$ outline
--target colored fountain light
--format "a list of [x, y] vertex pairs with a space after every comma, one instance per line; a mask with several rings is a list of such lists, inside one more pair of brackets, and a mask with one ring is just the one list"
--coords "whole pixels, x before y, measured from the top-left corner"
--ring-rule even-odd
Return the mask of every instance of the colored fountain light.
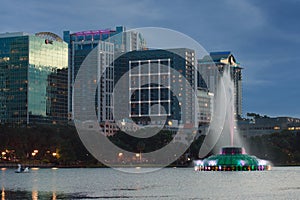
[[242, 147], [224, 147], [221, 149], [221, 153], [217, 155], [213, 155], [203, 160], [198, 160], [194, 161], [194, 167], [196, 171], [257, 171], [270, 170], [271, 168], [271, 164], [269, 161], [260, 159], [254, 156], [246, 154]]

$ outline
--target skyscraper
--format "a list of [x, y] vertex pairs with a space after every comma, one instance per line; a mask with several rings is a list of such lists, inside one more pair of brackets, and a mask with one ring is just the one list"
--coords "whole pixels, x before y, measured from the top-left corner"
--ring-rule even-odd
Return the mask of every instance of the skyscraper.
[[[159, 121], [155, 122], [150, 117], [167, 117], [167, 121], [176, 121], [182, 125], [194, 125], [196, 120], [195, 107], [195, 101], [196, 83], [195, 76], [196, 72], [195, 63], [195, 54], [193, 50], [184, 48], [179, 49], [157, 50], [134, 51], [126, 53], [118, 57], [115, 61], [115, 86], [120, 81], [126, 81], [120, 84], [123, 88], [125, 99], [128, 104], [124, 104], [119, 110], [124, 118], [133, 118], [137, 123], [142, 124], [159, 123]], [[115, 99], [116, 104], [122, 104], [123, 98], [120, 103], [117, 101], [121, 99]], [[125, 76], [129, 78], [121, 80]], [[128, 110], [123, 108], [128, 106]]]
[[225, 68], [229, 68], [230, 70], [231, 77], [234, 83], [234, 92], [235, 114], [236, 118], [241, 117], [242, 113], [242, 69], [239, 63], [237, 63], [235, 58], [231, 52], [226, 51], [224, 52], [211, 52], [209, 56], [206, 56], [199, 60], [198, 61], [198, 70], [201, 75], [201, 77], [198, 73], [198, 86], [202, 88], [204, 84], [208, 88], [214, 93], [217, 89], [222, 73], [225, 69]]
[[10, 33], [0, 34], [0, 117], [1, 123], [17, 124], [44, 123], [54, 123], [65, 122], [67, 119], [67, 84], [68, 48], [67, 44], [58, 36], [53, 33], [47, 32], [43, 32], [32, 35], [20, 32]]
[[127, 33], [125, 27], [119, 25], [115, 30], [111, 29], [82, 31], [73, 33], [69, 31], [64, 31], [64, 41], [69, 44], [69, 60], [68, 83], [68, 92], [69, 96], [68, 101], [68, 106], [69, 120], [72, 120], [74, 115], [73, 110], [73, 86], [78, 71], [81, 65], [90, 52], [97, 47], [97, 49], [100, 60], [97, 61], [99, 70], [103, 76], [103, 83], [99, 83], [98, 87], [96, 108], [99, 122], [108, 121], [113, 121], [111, 113], [112, 105], [108, 105], [112, 98], [113, 82], [114, 56], [123, 52], [141, 49], [145, 47], [145, 42], [140, 33], [130, 31]]

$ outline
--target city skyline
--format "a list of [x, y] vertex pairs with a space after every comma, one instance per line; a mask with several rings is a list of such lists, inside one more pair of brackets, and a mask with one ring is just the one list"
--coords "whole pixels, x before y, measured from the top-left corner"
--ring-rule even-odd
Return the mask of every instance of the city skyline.
[[300, 5], [300, 1], [281, 1], [271, 2], [245, 1], [227, 1], [215, 3], [192, 1], [188, 4], [183, 1], [175, 1], [171, 3], [163, 0], [159, 5], [151, 1], [141, 1], [137, 2], [127, 1], [89, 1], [83, 5], [81, 1], [72, 1], [72, 5], [56, 1], [37, 3], [33, 1], [22, 2], [18, 1], [6, 1], [2, 2], [4, 10], [0, 13], [2, 25], [0, 32], [7, 32], [22, 31], [33, 33], [44, 31], [50, 31], [62, 36], [64, 30], [70, 30], [75, 31], [106, 28], [112, 28], [118, 25], [125, 25], [128, 29], [149, 26], [163, 27], [179, 31], [191, 37], [200, 43], [208, 52], [228, 50], [235, 54], [239, 63], [244, 67], [243, 76], [243, 116], [248, 112], [255, 112], [272, 116], [287, 116], [300, 117], [298, 102], [300, 95], [297, 89], [298, 74], [299, 70], [295, 64], [300, 59], [296, 56], [299, 51], [299, 30], [295, 25], [299, 16], [296, 12]]

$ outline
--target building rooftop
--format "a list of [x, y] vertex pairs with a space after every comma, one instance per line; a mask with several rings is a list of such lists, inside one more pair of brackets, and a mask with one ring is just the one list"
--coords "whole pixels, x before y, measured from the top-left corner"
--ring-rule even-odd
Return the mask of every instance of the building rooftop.
[[[109, 28], [96, 30], [87, 30], [71, 33], [71, 35], [80, 36], [98, 35], [106, 34], [110, 34], [119, 33], [127, 30], [126, 29], [124, 26], [116, 26], [116, 28], [114, 29]], [[70, 31], [65, 31], [68, 32]]]
[[23, 36], [27, 36], [30, 34], [23, 32], [8, 32], [4, 33], [0, 33], [0, 38], [15, 37]]
[[235, 58], [230, 51], [223, 51], [219, 52], [210, 52], [210, 54], [205, 56], [201, 59], [198, 60], [198, 63], [211, 63], [213, 62], [217, 64], [224, 64], [228, 65], [228, 64], [235, 67], [239, 67], [240, 64], [238, 62], [237, 63]]
[[96, 30], [82, 31], [74, 33], [72, 33], [72, 35], [81, 36], [92, 35], [107, 34], [113, 33], [117, 31], [115, 30], [106, 29], [104, 30]]
[[231, 54], [231, 52], [229, 51], [224, 51], [222, 52], [210, 52], [210, 56], [213, 61], [216, 62], [220, 62], [220, 60], [228, 58]]

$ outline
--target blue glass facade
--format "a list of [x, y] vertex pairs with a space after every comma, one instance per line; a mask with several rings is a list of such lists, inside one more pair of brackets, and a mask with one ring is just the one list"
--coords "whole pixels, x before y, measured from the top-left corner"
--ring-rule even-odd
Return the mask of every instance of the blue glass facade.
[[28, 83], [27, 79], [28, 57], [28, 45], [26, 45], [28, 42], [28, 35], [23, 37], [0, 38], [0, 47], [1, 51], [0, 55], [0, 68], [2, 73], [0, 78], [1, 82], [1, 123], [10, 122], [15, 123], [26, 122], [27, 112], [27, 93]]
[[67, 44], [61, 41], [51, 41], [51, 43], [47, 43], [45, 38], [40, 36], [21, 33], [0, 34], [0, 80], [1, 84], [0, 105], [0, 112], [1, 123], [25, 124], [34, 123], [55, 123], [67, 120], [67, 71], [68, 53]]

